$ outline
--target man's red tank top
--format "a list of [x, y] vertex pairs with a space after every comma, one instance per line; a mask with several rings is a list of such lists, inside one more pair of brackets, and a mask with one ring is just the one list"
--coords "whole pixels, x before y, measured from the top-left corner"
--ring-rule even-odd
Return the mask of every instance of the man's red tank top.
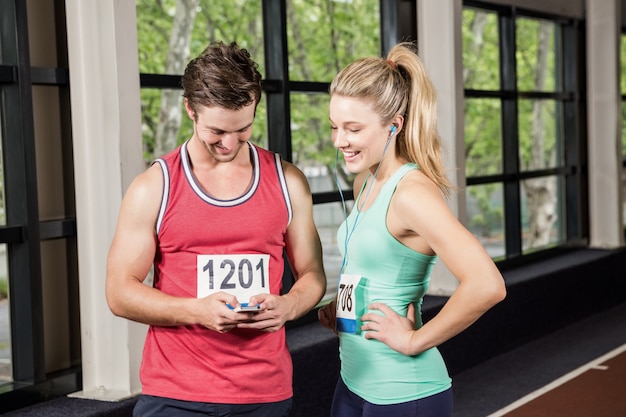
[[[186, 143], [155, 162], [160, 164], [164, 175], [164, 190], [156, 227], [158, 241], [154, 266], [154, 287], [168, 294], [181, 297], [203, 296], [212, 291], [242, 291], [246, 287], [264, 284], [267, 288], [262, 292], [281, 293], [284, 265], [285, 232], [291, 219], [291, 205], [279, 155], [249, 144], [250, 153], [253, 164], [253, 181], [247, 192], [239, 198], [227, 201], [217, 200], [204, 193], [192, 174]], [[150, 325], [144, 348], [140, 374], [143, 394], [190, 401], [239, 404], [281, 401], [292, 397], [292, 363], [286, 343], [284, 328], [277, 332], [268, 332], [246, 329], [236, 329], [223, 334], [198, 326], [159, 327]]]

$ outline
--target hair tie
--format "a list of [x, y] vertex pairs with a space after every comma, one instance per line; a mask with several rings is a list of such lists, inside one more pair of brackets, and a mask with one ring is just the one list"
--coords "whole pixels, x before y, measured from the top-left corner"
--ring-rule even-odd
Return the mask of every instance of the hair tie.
[[386, 59], [387, 64], [394, 70], [398, 69], [397, 68], [397, 64], [390, 59]]

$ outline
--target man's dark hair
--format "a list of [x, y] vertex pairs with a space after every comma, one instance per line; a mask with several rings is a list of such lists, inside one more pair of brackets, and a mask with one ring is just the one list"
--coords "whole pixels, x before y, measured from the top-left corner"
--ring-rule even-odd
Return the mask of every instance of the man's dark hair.
[[258, 104], [261, 97], [261, 75], [258, 69], [258, 65], [251, 57], [248, 51], [240, 47], [234, 42], [228, 45], [220, 41], [216, 41], [209, 44], [201, 54], [189, 62], [182, 78], [183, 94], [192, 110], [197, 111], [197, 106], [221, 107], [233, 110], [238, 110], [253, 103]]

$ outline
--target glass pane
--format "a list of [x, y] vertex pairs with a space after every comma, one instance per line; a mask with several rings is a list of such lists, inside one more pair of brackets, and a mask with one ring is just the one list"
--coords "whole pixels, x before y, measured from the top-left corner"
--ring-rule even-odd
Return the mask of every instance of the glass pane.
[[[622, 124], [621, 122], [622, 135], [621, 133], [622, 141], [621, 139], [622, 147], [622, 155], [625, 160], [626, 158], [626, 102], [622, 101], [621, 108], [622, 114], [621, 118]], [[626, 67], [625, 70], [626, 72]]]
[[466, 177], [498, 174], [502, 172], [501, 111], [500, 99], [477, 99], [465, 98], [465, 145]]
[[292, 0], [287, 2], [287, 21], [289, 64], [289, 79], [298, 81], [330, 82], [338, 71], [356, 58], [363, 56], [380, 56], [380, 35], [379, 0]]
[[[0, 128], [0, 226], [6, 226], [6, 213], [5, 196], [4, 189], [5, 191], [4, 173], [3, 160], [4, 162], [3, 152], [3, 148], [2, 144], [4, 143], [4, 138], [2, 137], [2, 133], [3, 129]], [[2, 121], [0, 119], [0, 124]]]
[[[182, 98], [182, 90], [174, 89], [150, 89], [144, 88], [140, 91], [142, 111], [142, 136], [144, 152], [144, 162], [148, 165], [156, 158], [168, 152], [188, 139], [193, 135], [193, 124], [184, 109]], [[267, 144], [266, 123], [266, 104], [263, 95], [257, 109], [251, 141], [265, 148]]]
[[625, 228], [626, 226], [626, 167], [622, 167], [622, 195], [624, 200], [623, 203], [623, 220]]
[[79, 345], [72, 346], [74, 338], [72, 335], [80, 334], [79, 322], [76, 318], [78, 314], [78, 302], [71, 299], [73, 291], [78, 289], [69, 282], [67, 276], [73, 276], [78, 273], [70, 259], [70, 254], [73, 250], [73, 241], [64, 239], [53, 239], [41, 241], [41, 267], [43, 302], [43, 320], [45, 351], [45, 363], [47, 372], [59, 371], [81, 360]]
[[[336, 202], [332, 203], [318, 204], [313, 206], [314, 218], [320, 237], [323, 249], [324, 265], [327, 278], [327, 288], [326, 293], [321, 303], [332, 300], [337, 292], [338, 279], [343, 259], [339, 251], [338, 243], [336, 238], [338, 229], [344, 219], [344, 210], [341, 202]], [[346, 203], [346, 213], [350, 212], [352, 205], [352, 200]]]
[[516, 20], [516, 53], [518, 89], [524, 91], [555, 91], [558, 87], [556, 78], [557, 74], [556, 67], [555, 37], [558, 28], [554, 22], [543, 20], [520, 18]]
[[192, 122], [184, 111], [182, 94], [182, 90], [176, 89], [144, 89], [140, 90], [142, 113], [142, 133], [144, 161], [147, 166], [156, 158], [172, 150], [189, 138], [193, 134]]
[[497, 260], [505, 257], [505, 238], [504, 219], [503, 196], [503, 188], [501, 183], [472, 186], [468, 187], [466, 192], [467, 204], [468, 228], [477, 238], [483, 245], [492, 258]]
[[620, 90], [622, 95], [626, 94], [626, 34], [621, 34], [621, 52], [620, 56], [621, 62], [621, 88]]
[[521, 100], [518, 102], [519, 126], [520, 168], [522, 171], [535, 170], [562, 166], [564, 160], [563, 153], [561, 121], [561, 112], [556, 109], [561, 107], [554, 100]]
[[164, 0], [160, 1], [148, 0], [136, 0], [139, 64], [141, 73], [168, 74], [181, 74], [190, 58], [196, 56], [213, 40], [220, 40], [226, 42], [236, 41], [239, 45], [246, 48], [259, 65], [259, 69], [263, 75], [264, 56], [261, 0], [200, 0], [197, 7], [189, 8], [190, 1]]
[[487, 90], [500, 90], [498, 21], [496, 13], [472, 8], [463, 8], [462, 34], [463, 38], [463, 71], [464, 85], [466, 89]]
[[0, 244], [0, 383], [12, 380], [11, 348], [9, 307], [8, 290], [7, 248], [5, 244]]
[[312, 193], [338, 190], [337, 179], [344, 189], [351, 187], [352, 176], [348, 176], [341, 168], [343, 161], [343, 155], [338, 155], [332, 144], [330, 125], [328, 118], [328, 104], [329, 96], [325, 94], [301, 94], [295, 93], [290, 95], [293, 163], [297, 165], [306, 175], [311, 185]]
[[528, 252], [556, 245], [565, 241], [565, 218], [563, 208], [563, 186], [564, 182], [561, 177], [551, 176], [522, 181], [521, 186], [523, 251]]

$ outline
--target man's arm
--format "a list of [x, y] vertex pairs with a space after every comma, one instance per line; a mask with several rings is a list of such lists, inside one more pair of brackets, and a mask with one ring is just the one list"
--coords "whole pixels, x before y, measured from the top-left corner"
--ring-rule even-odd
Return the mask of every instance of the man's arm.
[[201, 299], [176, 297], [168, 295], [144, 283], [153, 263], [156, 249], [156, 234], [155, 225], [160, 205], [163, 187], [163, 177], [160, 167], [155, 164], [135, 179], [131, 184], [123, 199], [115, 233], [107, 259], [106, 294], [108, 304], [113, 314], [150, 325], [165, 326], [199, 324], [217, 331], [227, 331], [235, 327], [237, 314], [226, 307], [225, 303], [236, 303], [236, 297], [221, 293]]
[[313, 218], [312, 197], [308, 183], [303, 173], [293, 165], [283, 161], [283, 167], [292, 205], [293, 217], [286, 234], [286, 253], [296, 281], [288, 293], [281, 296], [269, 294], [263, 294], [251, 297], [250, 302], [261, 304], [263, 311], [257, 314], [248, 323], [240, 323], [237, 327], [261, 329], [267, 331], [277, 331], [288, 321], [297, 319], [313, 309], [323, 296], [326, 289], [326, 278], [323, 266], [321, 242]]
[[289, 163], [285, 162], [284, 167], [286, 179], [291, 198], [293, 210], [293, 218], [287, 230], [286, 241], [286, 252], [296, 281], [290, 290], [284, 297], [290, 301], [291, 306], [289, 320], [297, 319], [311, 310], [322, 298], [326, 290], [327, 283], [323, 263], [322, 248], [318, 232], [314, 222], [312, 199], [310, 188], [305, 176], [299, 169]]

